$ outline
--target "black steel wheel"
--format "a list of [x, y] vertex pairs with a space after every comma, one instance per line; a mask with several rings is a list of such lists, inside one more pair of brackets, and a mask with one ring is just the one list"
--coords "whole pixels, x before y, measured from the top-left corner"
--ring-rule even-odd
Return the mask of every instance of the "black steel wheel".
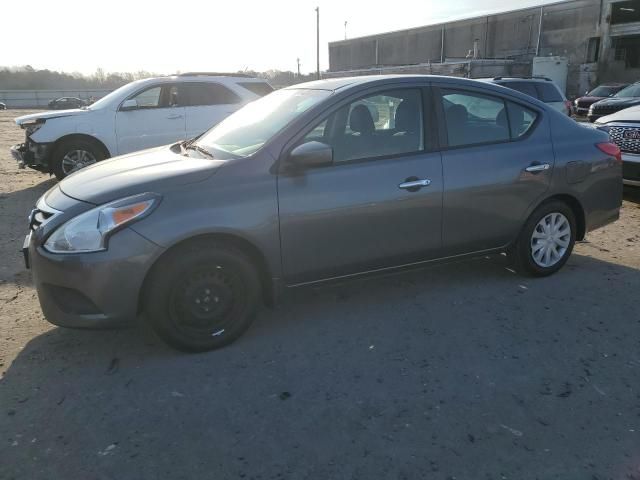
[[159, 261], [151, 272], [144, 300], [144, 308], [149, 322], [160, 338], [173, 347], [185, 351], [198, 352], [219, 348], [232, 342], [240, 336], [251, 324], [260, 299], [260, 285], [257, 273], [247, 256], [233, 247], [202, 242], [194, 242], [186, 247], [178, 249]]

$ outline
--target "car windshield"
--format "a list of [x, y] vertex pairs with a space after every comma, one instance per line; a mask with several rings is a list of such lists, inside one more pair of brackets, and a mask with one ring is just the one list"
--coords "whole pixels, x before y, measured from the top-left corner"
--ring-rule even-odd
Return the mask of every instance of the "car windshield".
[[329, 96], [332, 92], [325, 90], [303, 89], [284, 89], [272, 93], [243, 107], [207, 132], [197, 141], [198, 145], [212, 152], [217, 159], [226, 159], [247, 157], [255, 152], [274, 135], [297, 117], [314, 105]]
[[640, 97], [640, 84], [633, 84], [623, 89], [613, 96], [618, 97], [625, 98], [636, 97]]
[[588, 94], [588, 96], [601, 97], [607, 97], [614, 93], [617, 90], [616, 87], [606, 86], [599, 86], [591, 90]]
[[94, 110], [103, 108], [111, 103], [113, 99], [119, 98], [127, 95], [129, 91], [138, 88], [139, 84], [136, 82], [131, 82], [111, 92], [90, 105], [86, 109]]

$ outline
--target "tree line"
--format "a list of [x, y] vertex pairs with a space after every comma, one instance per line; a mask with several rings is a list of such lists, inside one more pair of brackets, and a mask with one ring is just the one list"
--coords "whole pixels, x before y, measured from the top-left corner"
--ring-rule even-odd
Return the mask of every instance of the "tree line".
[[[132, 81], [160, 75], [142, 70], [136, 72], [106, 72], [99, 67], [92, 75], [87, 75], [76, 72], [70, 73], [41, 69], [34, 69], [31, 65], [19, 67], [0, 67], [0, 90], [64, 90], [87, 89], [115, 89]], [[315, 74], [304, 74], [298, 75], [291, 71], [269, 70], [265, 72], [248, 71], [236, 72], [255, 76], [266, 79], [275, 87], [281, 87], [315, 79]]]

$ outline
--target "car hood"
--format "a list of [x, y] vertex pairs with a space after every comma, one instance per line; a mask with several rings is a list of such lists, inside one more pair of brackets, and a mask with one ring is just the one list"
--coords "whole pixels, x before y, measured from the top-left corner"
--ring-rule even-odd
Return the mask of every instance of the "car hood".
[[613, 114], [602, 117], [597, 120], [597, 124], [601, 124], [620, 121], [633, 122], [640, 122], [640, 105], [628, 108], [619, 111]]
[[147, 192], [161, 193], [176, 187], [205, 181], [217, 171], [225, 162], [220, 160], [204, 159], [183, 156], [170, 146], [164, 146], [106, 160], [80, 170], [61, 181], [59, 185], [63, 193], [72, 198], [98, 205], [127, 196]]
[[587, 96], [586, 96], [581, 97], [577, 98], [577, 101], [581, 103], [594, 103], [601, 100], [608, 98], [608, 97]]
[[640, 97], [630, 97], [624, 98], [610, 97], [612, 98], [607, 98], [599, 101], [593, 105], [599, 106], [614, 107], [618, 107], [623, 108], [626, 106], [632, 106], [640, 104]]
[[51, 119], [55, 118], [72, 116], [85, 115], [91, 113], [91, 110], [83, 109], [71, 109], [67, 110], [60, 110], [43, 112], [26, 115], [15, 118], [16, 125], [21, 125], [43, 119]]

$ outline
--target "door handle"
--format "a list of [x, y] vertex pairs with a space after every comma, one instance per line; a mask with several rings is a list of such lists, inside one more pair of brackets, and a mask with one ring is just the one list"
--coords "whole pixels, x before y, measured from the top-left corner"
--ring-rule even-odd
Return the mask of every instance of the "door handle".
[[183, 117], [183, 115], [177, 114], [173, 114], [175, 115], [170, 115], [166, 118], [169, 119], [179, 119]]
[[407, 190], [412, 191], [416, 191], [423, 187], [429, 186], [432, 180], [428, 179], [418, 179], [414, 180], [406, 179], [408, 180], [398, 185], [398, 188]]
[[540, 164], [530, 165], [531, 166], [525, 168], [526, 171], [531, 173], [535, 173], [544, 171], [550, 169], [550, 164], [546, 163], [542, 163], [544, 164]]

